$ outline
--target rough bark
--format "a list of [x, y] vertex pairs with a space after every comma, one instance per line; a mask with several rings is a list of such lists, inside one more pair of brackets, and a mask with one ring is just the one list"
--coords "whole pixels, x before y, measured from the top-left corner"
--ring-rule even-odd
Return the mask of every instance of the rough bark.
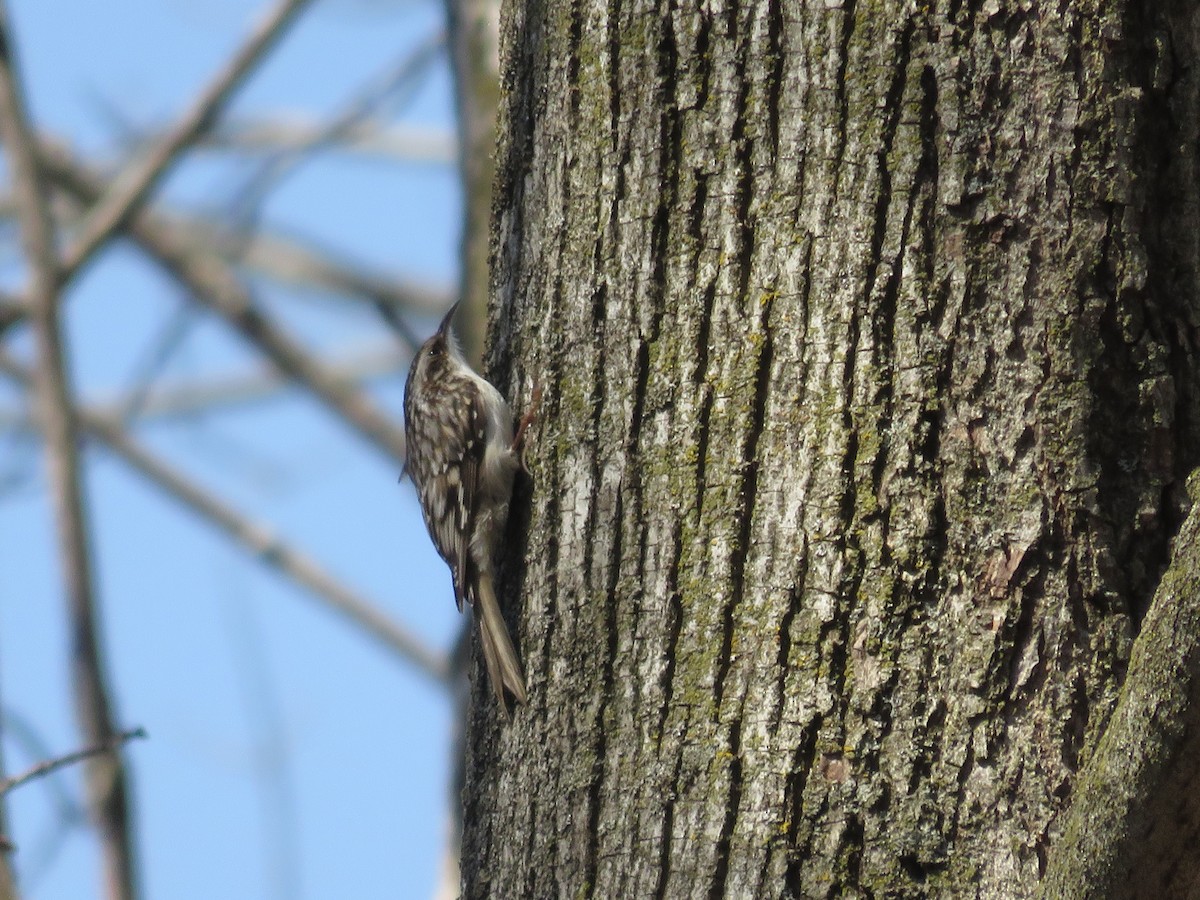
[[519, 401], [541, 380], [547, 393], [530, 456], [534, 487], [516, 502], [506, 596], [525, 660], [531, 703], [505, 728], [478, 682], [470, 732], [463, 857], [465, 897], [1032, 897], [1060, 838], [1077, 771], [1106, 725], [1187, 501], [1182, 481], [1197, 461], [1198, 216], [1196, 15], [1191, 4], [983, 2], [656, 5], [513, 2], [506, 11], [493, 267], [493, 372]]

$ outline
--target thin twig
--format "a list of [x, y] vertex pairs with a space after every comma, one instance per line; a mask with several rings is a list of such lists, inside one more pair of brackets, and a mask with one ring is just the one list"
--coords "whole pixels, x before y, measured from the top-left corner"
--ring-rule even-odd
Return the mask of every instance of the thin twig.
[[[144, 210], [135, 215], [128, 225], [131, 234], [156, 262], [189, 290], [194, 298], [219, 314], [246, 339], [257, 347], [285, 374], [309, 388], [326, 406], [396, 462], [404, 463], [404, 430], [386, 417], [366, 394], [332, 375], [325, 366], [296, 340], [268, 319], [259, 309], [233, 269], [211, 253], [200, 252], [172, 232], [168, 223], [154, 213]], [[43, 159], [61, 185], [87, 203], [99, 192], [99, 185], [85, 170], [70, 163], [62, 151], [46, 151]]]
[[[78, 419], [85, 430], [99, 439], [137, 471], [165, 492], [204, 518], [264, 563], [292, 580], [362, 628], [371, 636], [417, 667], [421, 672], [443, 686], [448, 683], [448, 666], [444, 656], [432, 650], [372, 604], [325, 572], [319, 565], [272, 534], [269, 529], [246, 518], [155, 456], [125, 432], [118, 423], [82, 412]], [[0, 370], [22, 384], [29, 385], [31, 375], [8, 354], [0, 352]]]
[[[8, 831], [6, 810], [2, 801], [0, 801], [0, 900], [18, 900], [15, 874], [7, 853], [14, 849], [13, 845], [6, 836]], [[4, 777], [5, 770], [3, 748], [3, 740], [0, 740], [0, 778]], [[2, 721], [0, 721], [0, 739], [6, 736]]]
[[139, 727], [115, 735], [104, 743], [88, 747], [56, 758], [45, 760], [33, 766], [21, 774], [7, 778], [0, 782], [0, 796], [5, 795], [26, 783], [45, 776], [57, 770], [98, 755], [113, 753], [129, 740], [144, 739], [148, 736], [143, 728]]
[[194, 307], [187, 302], [178, 306], [165, 326], [156, 337], [152, 346], [137, 366], [132, 383], [118, 414], [121, 420], [128, 423], [139, 416], [159, 376], [182, 346], [195, 325], [197, 317]]
[[219, 115], [228, 101], [299, 13], [312, 0], [281, 0], [253, 32], [248, 40], [180, 119], [149, 151], [120, 174], [86, 219], [80, 233], [66, 254], [60, 275], [64, 284], [103, 246], [140, 206], [179, 156]]
[[[77, 429], [57, 308], [59, 277], [52, 220], [37, 158], [36, 144], [25, 111], [6, 8], [0, 0], [0, 134], [7, 152], [18, 203], [23, 247], [31, 272], [28, 296], [38, 358], [37, 393], [57, 529], [62, 577], [67, 600], [72, 646], [73, 689], [82, 735], [89, 744], [104, 744], [115, 734], [99, 628], [100, 617], [93, 594], [86, 508], [81, 484], [77, 447]], [[118, 756], [90, 757], [86, 771], [89, 808], [101, 836], [107, 894], [113, 900], [133, 900], [137, 895], [136, 878], [125, 770]]]
[[[44, 802], [49, 822], [39, 835], [24, 842], [22, 846], [22, 876], [35, 885], [42, 875], [51, 868], [75, 828], [88, 825], [88, 815], [82, 799], [75, 796], [72, 789], [56, 780], [45, 783]], [[15, 710], [9, 707], [0, 709], [0, 726], [7, 741], [27, 759], [46, 759], [55, 755], [35, 724]]]

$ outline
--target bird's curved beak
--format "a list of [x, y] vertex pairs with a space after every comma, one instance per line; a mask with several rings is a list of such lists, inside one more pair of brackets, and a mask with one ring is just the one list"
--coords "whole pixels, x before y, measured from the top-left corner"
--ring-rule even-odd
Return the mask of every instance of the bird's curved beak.
[[457, 311], [461, 301], [456, 301], [447, 312], [438, 327], [437, 333], [444, 336], [449, 334], [450, 325]]

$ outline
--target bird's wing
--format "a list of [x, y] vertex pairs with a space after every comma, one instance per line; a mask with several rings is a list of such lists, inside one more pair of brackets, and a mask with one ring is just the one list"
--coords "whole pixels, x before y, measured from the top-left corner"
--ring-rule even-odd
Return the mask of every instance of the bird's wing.
[[421, 505], [428, 529], [440, 554], [451, 568], [457, 605], [461, 612], [464, 601], [474, 602], [468, 594], [476, 579], [477, 567], [470, 553], [471, 536], [474, 530], [480, 471], [486, 447], [486, 418], [478, 397], [472, 392], [468, 402], [468, 428], [462, 433], [445, 433], [440, 436], [432, 476], [424, 487]]

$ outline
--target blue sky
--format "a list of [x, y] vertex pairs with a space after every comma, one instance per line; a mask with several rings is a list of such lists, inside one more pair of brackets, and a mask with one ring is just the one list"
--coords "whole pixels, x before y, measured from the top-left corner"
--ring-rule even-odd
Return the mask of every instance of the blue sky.
[[[122, 725], [145, 727], [150, 737], [129, 747], [146, 898], [401, 898], [430, 896], [447, 831], [450, 705], [424, 677], [241, 551], [98, 446], [87, 447], [86, 458], [94, 553], [109, 667]], [[141, 424], [137, 438], [240, 510], [266, 523], [441, 650], [450, 646], [459, 626], [446, 572], [424, 533], [410, 486], [396, 484], [397, 468], [303, 395], [288, 391], [270, 402], [207, 413], [194, 421]], [[153, 131], [176, 118], [242, 41], [268, 4], [241, 0], [14, 1], [9, 5], [29, 99], [38, 126], [96, 160], [117, 161], [129, 135]], [[16, 432], [0, 434], [0, 697], [9, 723], [4, 746], [7, 768], [18, 771], [36, 760], [18, 729], [27, 725], [53, 754], [78, 747], [67, 674], [66, 637], [40, 448]], [[331, 155], [308, 163], [286, 180], [265, 207], [265, 222], [299, 231], [388, 273], [449, 286], [455, 277], [460, 198], [453, 166]], [[283, 113], [327, 117], [368, 81], [443, 26], [437, 3], [326, 0], [309, 9], [234, 103], [235, 116]], [[127, 244], [116, 244], [69, 291], [66, 319], [74, 381], [83, 397], [105, 397], [126, 388], [183, 301], [178, 290]], [[11, 794], [8, 809], [23, 889], [37, 900], [99, 898], [99, 863], [91, 833], [71, 826], [49, 862], [45, 848], [59, 844], [63, 799], [82, 797], [77, 771]], [[262, 301], [310, 346], [336, 353], [388, 340], [373, 312], [347, 301], [260, 284]], [[263, 362], [220, 322], [199, 314], [161, 377], [170, 384], [254, 370]], [[164, 192], [178, 208], [202, 212], [227, 210], [254, 166], [198, 152], [175, 170]], [[454, 126], [445, 57], [398, 120], [449, 130]], [[376, 399], [399, 421], [403, 378], [397, 373], [371, 385]], [[20, 286], [20, 268], [7, 248], [0, 269], [6, 288]], [[20, 409], [18, 394], [1, 385], [0, 412]], [[29, 342], [20, 334], [8, 344], [26, 352]]]

